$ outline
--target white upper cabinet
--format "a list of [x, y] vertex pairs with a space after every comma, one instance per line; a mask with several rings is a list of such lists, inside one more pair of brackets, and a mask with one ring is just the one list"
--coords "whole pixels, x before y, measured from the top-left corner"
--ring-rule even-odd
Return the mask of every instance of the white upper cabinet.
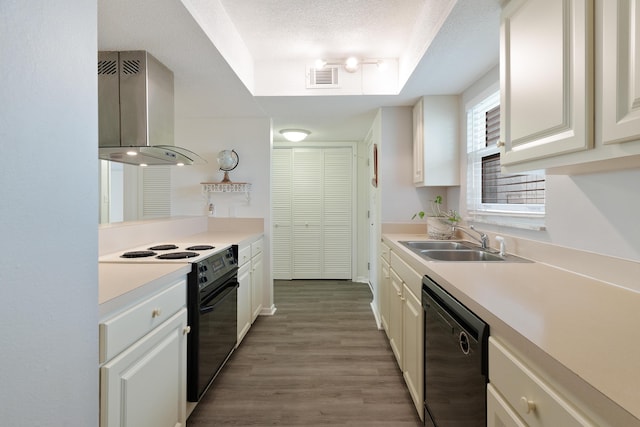
[[640, 30], [636, 25], [640, 11], [639, 2], [632, 0], [623, 0], [617, 1], [609, 0], [603, 2], [602, 9], [602, 45], [606, 48], [602, 48], [602, 101], [603, 105], [602, 114], [602, 144], [613, 144], [637, 139], [640, 134]]
[[566, 153], [589, 149], [593, 146], [593, 23], [593, 11], [592, 0], [513, 0], [503, 8], [501, 27], [500, 58], [501, 102], [501, 165], [507, 166]]
[[424, 96], [416, 104], [413, 109], [413, 182], [416, 187], [431, 186], [456, 186], [460, 184], [459, 177], [459, 144], [458, 139], [459, 129], [459, 97], [454, 95], [438, 95], [436, 96]]
[[503, 9], [501, 32], [501, 142], [501, 163], [505, 172], [510, 173], [545, 169], [548, 174], [580, 174], [640, 167], [640, 61], [640, 32], [637, 25], [640, 8], [639, 0], [512, 0]]

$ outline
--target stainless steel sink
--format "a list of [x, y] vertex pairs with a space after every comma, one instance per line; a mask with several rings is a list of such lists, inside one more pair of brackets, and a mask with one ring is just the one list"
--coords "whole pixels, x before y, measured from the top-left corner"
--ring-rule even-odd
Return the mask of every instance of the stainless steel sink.
[[420, 254], [429, 258], [442, 261], [459, 261], [457, 262], [472, 261], [488, 262], [499, 261], [505, 261], [507, 258], [481, 250], [421, 250]]
[[473, 246], [463, 243], [455, 241], [400, 241], [400, 243], [406, 246], [411, 249], [418, 250], [467, 250], [474, 249]]
[[532, 261], [517, 256], [508, 254], [502, 255], [492, 251], [483, 249], [472, 243], [464, 241], [431, 241], [401, 241], [399, 242], [428, 261], [463, 262], [530, 262]]

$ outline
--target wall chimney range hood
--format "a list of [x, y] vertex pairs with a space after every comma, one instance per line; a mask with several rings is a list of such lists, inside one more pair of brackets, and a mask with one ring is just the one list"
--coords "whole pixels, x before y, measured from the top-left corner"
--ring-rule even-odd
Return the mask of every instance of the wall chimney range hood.
[[99, 147], [99, 158], [112, 161], [137, 165], [168, 165], [206, 163], [201, 157], [189, 150], [174, 146], [174, 95], [173, 72], [146, 51], [98, 52]]

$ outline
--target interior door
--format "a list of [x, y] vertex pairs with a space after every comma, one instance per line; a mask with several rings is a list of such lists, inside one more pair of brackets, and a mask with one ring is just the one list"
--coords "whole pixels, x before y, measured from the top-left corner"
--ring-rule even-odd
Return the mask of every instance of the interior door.
[[274, 279], [352, 279], [353, 217], [353, 178], [353, 149], [349, 147], [330, 147], [276, 148], [273, 153], [272, 198], [274, 248]]

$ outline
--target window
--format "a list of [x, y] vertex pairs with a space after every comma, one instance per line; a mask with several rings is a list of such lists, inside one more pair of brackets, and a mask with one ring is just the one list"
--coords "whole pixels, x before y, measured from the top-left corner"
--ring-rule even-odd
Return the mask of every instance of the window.
[[470, 219], [474, 221], [524, 228], [537, 229], [544, 229], [545, 197], [545, 176], [543, 170], [527, 174], [502, 174], [500, 166], [500, 154], [497, 144], [500, 134], [500, 92], [496, 92], [471, 105], [467, 110], [467, 209]]

